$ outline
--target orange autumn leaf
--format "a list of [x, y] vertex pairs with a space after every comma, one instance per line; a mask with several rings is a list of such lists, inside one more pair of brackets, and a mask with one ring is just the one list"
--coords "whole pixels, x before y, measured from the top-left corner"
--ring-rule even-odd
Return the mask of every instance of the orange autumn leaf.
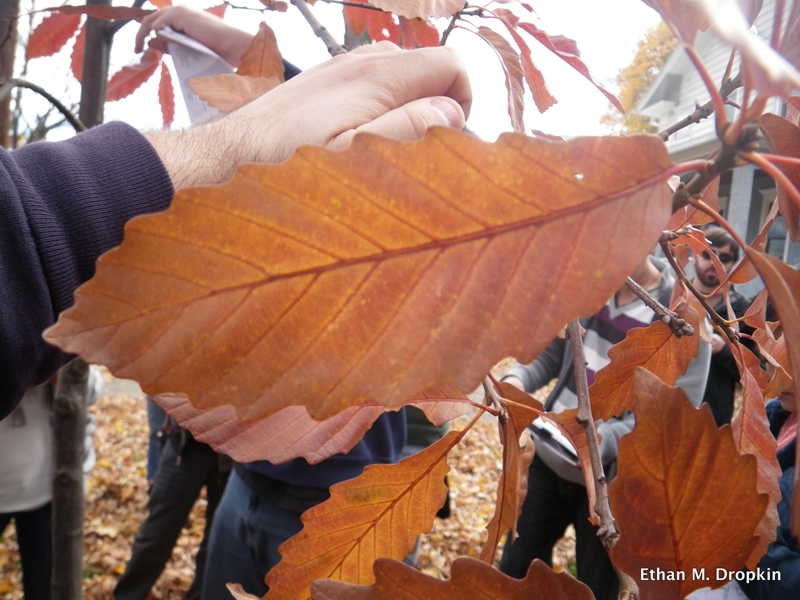
[[79, 14], [72, 15], [59, 12], [54, 12], [45, 18], [31, 33], [26, 44], [25, 57], [27, 61], [35, 58], [51, 56], [57, 52], [74, 36], [80, 25], [81, 18]]
[[464, 8], [465, 4], [464, 0], [370, 0], [370, 4], [388, 12], [411, 19], [418, 18], [426, 20], [432, 17], [449, 17]]
[[[630, 330], [622, 342], [613, 346], [608, 353], [610, 363], [595, 373], [595, 380], [589, 389], [593, 415], [597, 419], [606, 420], [611, 417], [622, 415], [626, 410], [631, 410], [634, 402], [632, 391], [635, 372], [640, 366], [659, 376], [668, 385], [674, 384], [678, 377], [684, 373], [692, 359], [698, 355], [700, 335], [676, 337], [671, 328], [659, 320], [645, 328], [635, 328]], [[682, 316], [697, 332], [701, 324], [697, 313], [693, 307], [685, 305]]]
[[154, 11], [151, 9], [144, 9], [136, 7], [110, 6], [86, 4], [79, 6], [64, 6], [47, 9], [54, 12], [58, 12], [67, 15], [86, 15], [94, 18], [106, 20], [140, 20]]
[[594, 596], [588, 587], [567, 573], [556, 573], [539, 559], [533, 561], [525, 578], [521, 580], [512, 578], [481, 562], [470, 558], [458, 558], [452, 563], [450, 579], [443, 581], [429, 576], [400, 562], [380, 558], [374, 565], [375, 584], [368, 586], [358, 586], [331, 580], [316, 581], [312, 587], [311, 600], [415, 600], [424, 599], [447, 600], [516, 600], [520, 599], [537, 600], [594, 600]]
[[[739, 454], [729, 428], [717, 429], [707, 404], [695, 410], [681, 389], [669, 387], [645, 369], [637, 369], [634, 385], [637, 423], [633, 431], [619, 440], [618, 476], [610, 483], [609, 496], [621, 537], [610, 553], [615, 565], [636, 579], [643, 598], [657, 600], [682, 598], [700, 587], [723, 585], [723, 581], [695, 579], [691, 575], [694, 569], [704, 569], [710, 578], [717, 568], [736, 571], [743, 567], [758, 539], [753, 534], [766, 509], [769, 498], [756, 489], [757, 469], [755, 456]], [[685, 580], [665, 581], [652, 577], [645, 581], [639, 574], [658, 568], [667, 572], [687, 572]], [[731, 515], [736, 515], [734, 528]]]
[[501, 60], [505, 76], [505, 82], [508, 93], [508, 111], [514, 131], [524, 133], [525, 129], [523, 117], [524, 109], [524, 75], [519, 54], [504, 37], [490, 28], [481, 26], [478, 31], [478, 35], [484, 39], [494, 48]]
[[[499, 481], [494, 515], [486, 528], [489, 534], [480, 554], [479, 558], [488, 564], [492, 564], [499, 543], [503, 534], [508, 530], [513, 539], [517, 538], [516, 525], [523, 498], [519, 495], [520, 479], [527, 472], [534, 455], [530, 452], [523, 454], [520, 447], [520, 437], [537, 416], [536, 412], [541, 414], [543, 410], [542, 404], [531, 396], [509, 384], [503, 382], [495, 384], [498, 394], [511, 402], [506, 405], [509, 417], [505, 422], [499, 419], [498, 424], [503, 450], [503, 470]], [[532, 440], [528, 439], [526, 443], [533, 445]]]
[[[697, 226], [709, 224], [714, 222], [714, 218], [690, 205], [682, 208], [675, 212], [666, 228], [668, 230], [674, 231], [686, 226]], [[719, 178], [715, 178], [701, 193], [700, 200], [702, 201], [715, 211], [719, 211]]]
[[152, 48], [148, 48], [143, 54], [139, 63], [131, 65], [124, 66], [111, 77], [108, 83], [106, 94], [106, 101], [115, 101], [127, 97], [147, 81], [155, 72], [161, 62], [162, 53]]
[[259, 31], [254, 37], [250, 46], [242, 56], [236, 75], [258, 78], [277, 78], [279, 82], [284, 82], [284, 68], [274, 32], [266, 23], [260, 22]]
[[[151, 398], [184, 428], [189, 430], [198, 441], [208, 444], [216, 451], [243, 463], [266, 460], [277, 465], [301, 456], [310, 464], [316, 464], [333, 455], [347, 452], [359, 441], [374, 422], [385, 410], [383, 406], [371, 404], [353, 406], [324, 421], [317, 421], [311, 418], [304, 407], [290, 406], [265, 419], [250, 423], [240, 422], [233, 407], [223, 406], [203, 410], [193, 407], [186, 396], [181, 394], [159, 394]], [[471, 408], [469, 401], [453, 386], [440, 386], [427, 390], [410, 404], [423, 411], [428, 419], [437, 426], [461, 416]]]
[[82, 73], [85, 51], [86, 24], [84, 23], [79, 32], [76, 38], [70, 58], [71, 69], [73, 74], [80, 83], [82, 79]]
[[318, 579], [325, 578], [365, 585], [374, 582], [372, 567], [375, 560], [382, 557], [401, 559], [413, 550], [417, 535], [430, 532], [436, 514], [443, 504], [447, 495], [445, 477], [449, 470], [447, 455], [469, 429], [460, 432], [452, 431], [427, 448], [395, 465], [368, 465], [361, 476], [330, 487], [331, 498], [305, 512], [301, 517], [304, 527], [299, 533], [280, 546], [281, 562], [269, 572], [266, 579], [270, 600], [304, 600], [308, 598], [311, 584]]
[[417, 47], [434, 47], [438, 45], [440, 41], [439, 32], [433, 24], [419, 19], [410, 19], [401, 16], [398, 18], [399, 24], [401, 47], [408, 49], [413, 49]]
[[235, 74], [223, 74], [219, 75], [193, 78], [189, 80], [189, 85], [192, 91], [196, 94], [210, 106], [217, 109], [224, 114], [232, 111], [253, 99], [258, 97], [278, 86], [281, 81], [276, 77], [267, 78], [261, 77], [252, 77]]
[[377, 402], [395, 409], [427, 388], [447, 380], [470, 392], [499, 360], [511, 354], [523, 362], [533, 360], [569, 319], [597, 312], [654, 244], [669, 216], [670, 198], [664, 175], [670, 164], [662, 142], [652, 137], [582, 138], [559, 144], [507, 133], [491, 145], [454, 130], [432, 128], [420, 142], [410, 143], [360, 135], [348, 151], [334, 152], [308, 146], [282, 165], [246, 165], [225, 185], [180, 191], [167, 211], [128, 222], [123, 244], [99, 259], [95, 278], [76, 291], [76, 302], [45, 335], [53, 343], [107, 367], [117, 376], [137, 380], [147, 393], [184, 392], [198, 409], [233, 404], [241, 421], [253, 421], [292, 405], [305, 405], [314, 419], [325, 419], [356, 403]]
[[[800, 128], [786, 119], [774, 114], [767, 114], [760, 116], [759, 124], [769, 147], [771, 153], [800, 159]], [[778, 183], [777, 188], [777, 198], [790, 239], [794, 242], [800, 240], [800, 226], [798, 222], [800, 215], [800, 209], [789, 196], [784, 186]], [[800, 186], [800, 166], [779, 165], [779, 167], [796, 187]]]
[[776, 505], [782, 500], [778, 480], [783, 474], [776, 457], [777, 442], [770, 429], [765, 409], [764, 395], [761, 390], [766, 386], [767, 380], [766, 373], [761, 367], [759, 359], [749, 350], [739, 344], [729, 344], [740, 374], [740, 380], [743, 390], [742, 408], [731, 424], [732, 431], [737, 450], [742, 454], [751, 454], [756, 457], [758, 470], [757, 487], [759, 491], [768, 495], [770, 502], [756, 532], [759, 536], [759, 541], [747, 561], [747, 567], [754, 571], [759, 560], [766, 553], [768, 545], [775, 540], [779, 519]]
[[169, 128], [174, 120], [175, 110], [175, 98], [171, 75], [166, 65], [162, 61], [158, 92], [158, 98], [161, 109], [164, 128]]

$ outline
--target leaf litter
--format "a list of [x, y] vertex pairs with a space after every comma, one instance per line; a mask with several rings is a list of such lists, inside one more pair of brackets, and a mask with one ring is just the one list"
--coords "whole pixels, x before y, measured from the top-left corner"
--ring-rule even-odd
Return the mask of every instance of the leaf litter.
[[[88, 411], [96, 416], [98, 426], [94, 444], [98, 461], [88, 477], [85, 498], [83, 596], [86, 600], [111, 600], [113, 589], [129, 558], [134, 537], [146, 515], [147, 494], [146, 461], [149, 434], [144, 396], [140, 394], [112, 394], [101, 397]], [[422, 536], [417, 566], [424, 573], [442, 579], [449, 577], [452, 561], [463, 556], [477, 558], [487, 538], [486, 526], [492, 518], [502, 462], [502, 447], [498, 438], [496, 421], [490, 417], [479, 421], [473, 429], [451, 453], [448, 459], [451, 469], [448, 476], [452, 514], [448, 519], [437, 519], [430, 534]], [[182, 531], [171, 558], [151, 592], [150, 598], [161, 600], [180, 600], [191, 584], [194, 574], [194, 558], [203, 535], [206, 500], [203, 494], [194, 507]], [[20, 561], [13, 522], [0, 537], [0, 596], [5, 600], [22, 600]], [[575, 552], [574, 530], [570, 527], [554, 549], [553, 563], [555, 571], [574, 570]], [[460, 429], [468, 423], [470, 414], [452, 422], [452, 427]], [[499, 562], [503, 546], [501, 542], [496, 550], [495, 565]], [[542, 401], [548, 392], [545, 388], [535, 395]], [[501, 363], [496, 370], [504, 372], [508, 365]], [[110, 382], [111, 376], [104, 369], [104, 375]]]

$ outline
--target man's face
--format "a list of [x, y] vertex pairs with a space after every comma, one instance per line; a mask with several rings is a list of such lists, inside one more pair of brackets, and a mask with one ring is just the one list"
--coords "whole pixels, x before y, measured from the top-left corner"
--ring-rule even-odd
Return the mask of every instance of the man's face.
[[694, 260], [696, 275], [698, 279], [704, 286], [715, 287], [719, 285], [720, 281], [710, 256], [706, 259], [705, 255], [710, 251], [715, 253], [722, 263], [726, 273], [730, 272], [734, 264], [733, 254], [731, 252], [731, 243], [726, 245], [717, 247], [712, 246], [709, 250], [695, 256]]

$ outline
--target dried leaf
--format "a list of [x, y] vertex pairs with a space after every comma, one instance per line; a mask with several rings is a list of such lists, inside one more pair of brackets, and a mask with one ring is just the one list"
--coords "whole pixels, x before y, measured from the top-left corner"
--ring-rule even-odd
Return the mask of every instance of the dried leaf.
[[228, 4], [224, 3], [219, 5], [211, 7], [205, 8], [204, 10], [209, 13], [221, 19], [223, 19], [225, 15]]
[[[618, 477], [610, 485], [610, 500], [620, 533], [620, 539], [610, 552], [615, 565], [636, 578], [643, 598], [657, 599], [683, 598], [696, 589], [707, 586], [720, 587], [724, 582], [713, 578], [716, 568], [736, 571], [742, 568], [758, 539], [753, 534], [767, 507], [768, 497], [756, 490], [756, 457], [738, 454], [729, 428], [717, 429], [707, 404], [695, 410], [681, 390], [667, 386], [654, 375], [643, 369], [638, 369], [634, 385], [637, 424], [633, 431], [619, 440]], [[639, 574], [658, 568], [665, 572], [686, 572], [685, 580], [661, 581], [654, 577], [643, 580]], [[706, 579], [692, 577], [693, 569], [705, 569]], [[731, 515], [736, 515], [735, 527], [731, 526]]]
[[82, 81], [82, 71], [84, 58], [85, 48], [86, 24], [84, 24], [81, 28], [75, 41], [71, 55], [71, 70], [76, 79], [80, 82]]
[[161, 62], [162, 53], [149, 47], [143, 54], [138, 64], [130, 65], [121, 68], [108, 82], [106, 97], [106, 101], [115, 101], [127, 97], [147, 81], [155, 72]]
[[592, 83], [620, 112], [626, 113], [618, 98], [593, 77], [585, 63], [581, 60], [577, 45], [574, 41], [562, 36], [551, 36], [531, 23], [519, 23], [519, 28], [529, 33], [546, 48], [563, 60]]
[[[261, 3], [269, 10], [280, 12], [288, 12], [288, 3], [278, 0], [260, 0]], [[315, 2], [313, 1], [309, 1], [309, 4], [313, 6]]]
[[[771, 153], [794, 158], [800, 158], [800, 128], [783, 118], [773, 114], [765, 114], [760, 117], [759, 124], [767, 142]], [[800, 216], [800, 209], [788, 194], [783, 184], [777, 183], [777, 195], [780, 211], [784, 218], [784, 222], [792, 242], [800, 241], [800, 225], [797, 220]], [[800, 189], [800, 166], [778, 165], [796, 188]]]
[[395, 465], [368, 465], [361, 476], [330, 487], [331, 498], [305, 512], [301, 518], [304, 525], [302, 531], [280, 546], [281, 562], [269, 572], [266, 579], [270, 600], [309, 598], [310, 585], [319, 578], [329, 578], [356, 584], [371, 584], [374, 580], [372, 565], [378, 557], [401, 559], [413, 550], [417, 535], [430, 530], [437, 512], [445, 501], [447, 490], [444, 480], [449, 469], [446, 459], [450, 450], [465, 432], [452, 431], [429, 447]]
[[[668, 385], [673, 385], [679, 376], [685, 372], [691, 360], [699, 354], [699, 335], [676, 337], [669, 326], [658, 320], [646, 328], [636, 328], [629, 330], [624, 340], [610, 348], [608, 355], [611, 362], [596, 373], [594, 382], [589, 389], [593, 415], [597, 419], [606, 420], [632, 409], [634, 400], [632, 392], [635, 373], [640, 366], [657, 375]], [[700, 327], [700, 319], [694, 308], [685, 304], [681, 315], [697, 332]]]
[[172, 0], [148, 0], [149, 2], [158, 8], [164, 8], [168, 6], [172, 6]]
[[556, 573], [538, 559], [533, 561], [525, 579], [519, 580], [505, 575], [493, 567], [471, 558], [459, 558], [453, 563], [450, 580], [442, 581], [426, 575], [399, 562], [380, 558], [374, 565], [375, 583], [369, 587], [353, 585], [330, 580], [316, 581], [312, 587], [312, 600], [418, 600], [425, 598], [441, 600], [513, 600], [524, 598], [535, 600], [593, 600], [594, 596], [587, 586], [566, 573]]
[[234, 74], [224, 74], [219, 75], [193, 78], [189, 80], [190, 89], [210, 106], [217, 109], [224, 114], [232, 111], [253, 99], [258, 97], [278, 86], [281, 82], [276, 78], [256, 78]]
[[80, 25], [81, 15], [71, 15], [60, 12], [54, 12], [45, 18], [33, 31], [30, 35], [26, 47], [26, 60], [31, 60], [35, 58], [50, 56], [57, 52], [74, 36]]
[[183, 391], [199, 409], [233, 403], [241, 420], [256, 420], [290, 405], [306, 405], [314, 419], [325, 419], [352, 405], [374, 401], [395, 409], [441, 381], [452, 381], [462, 390], [473, 390], [494, 364], [511, 354], [523, 362], [534, 359], [568, 319], [597, 312], [651, 248], [669, 217], [671, 201], [664, 174], [670, 164], [662, 142], [654, 137], [580, 138], [559, 145], [509, 133], [491, 145], [454, 130], [433, 128], [421, 142], [404, 143], [365, 134], [343, 153], [305, 147], [283, 165], [244, 165], [227, 185], [180, 191], [167, 211], [130, 221], [122, 245], [99, 259], [96, 277], [76, 292], [76, 302], [47, 333], [47, 339], [139, 383], [148, 394]]
[[373, 0], [369, 3], [388, 12], [411, 19], [416, 18], [426, 20], [432, 17], [436, 18], [441, 17], [450, 17], [464, 8], [465, 4], [464, 0]]
[[505, 9], [495, 9], [494, 13], [506, 27], [520, 50], [520, 56], [524, 74], [535, 103], [540, 113], [544, 113], [557, 102], [548, 89], [541, 72], [534, 64], [531, 58], [531, 51], [527, 44], [517, 30], [519, 20], [517, 16]]
[[279, 82], [284, 82], [284, 68], [274, 31], [262, 21], [259, 26], [259, 31], [254, 37], [250, 46], [241, 57], [241, 61], [237, 71], [237, 75], [258, 78], [277, 78]]
[[240, 584], [227, 583], [227, 587], [229, 591], [235, 600], [260, 600], [257, 596], [247, 593]]
[[[692, 206], [687, 206], [680, 209], [674, 213], [666, 229], [675, 231], [685, 226], [699, 226], [708, 224], [714, 222], [714, 218]], [[720, 178], [715, 178], [702, 192], [700, 199], [711, 208], [716, 211], [719, 211], [719, 200], [718, 195]]]
[[375, 42], [388, 40], [396, 44], [400, 43], [400, 30], [392, 15], [388, 13], [371, 10], [367, 10], [367, 31], [371, 39]]
[[515, 49], [499, 34], [490, 28], [481, 26], [478, 31], [478, 35], [490, 43], [499, 55], [505, 75], [505, 82], [508, 93], [508, 113], [511, 119], [513, 130], [520, 133], [525, 133], [525, 128], [523, 116], [524, 112], [524, 75], [519, 56]]
[[352, 4], [369, 4], [364, 0], [354, 0], [350, 4], [343, 6], [343, 14], [346, 26], [350, 30], [358, 37], [367, 29], [368, 16], [371, 10], [367, 8], [360, 8]]
[[146, 9], [135, 7], [111, 6], [86, 4], [78, 6], [64, 6], [47, 9], [50, 11], [61, 13], [67, 15], [86, 15], [94, 18], [106, 20], [128, 20], [130, 19], [139, 21], [146, 16], [155, 11], [152, 9]]
[[171, 75], [166, 65], [162, 61], [158, 93], [159, 103], [161, 107], [164, 128], [169, 128], [174, 120], [175, 110], [175, 98]]
[[440, 39], [438, 29], [429, 22], [418, 19], [409, 19], [400, 15], [399, 19], [400, 39], [400, 46], [407, 49], [413, 49], [417, 47], [434, 47], [439, 45]]
[[780, 392], [787, 389], [792, 385], [791, 368], [789, 360], [788, 350], [786, 346], [786, 338], [782, 335], [776, 340], [764, 330], [759, 329], [754, 332], [753, 337], [758, 346], [758, 351], [761, 357], [775, 367], [775, 373], [764, 391], [765, 397], [777, 397]]
[[731, 349], [740, 373], [740, 380], [743, 387], [743, 400], [741, 410], [731, 424], [734, 441], [740, 454], [752, 454], [757, 458], [758, 474], [757, 485], [758, 491], [767, 494], [771, 500], [755, 534], [760, 537], [747, 562], [747, 567], [754, 571], [760, 559], [766, 552], [769, 544], [775, 540], [779, 519], [776, 505], [782, 500], [778, 480], [783, 474], [776, 458], [777, 442], [770, 429], [765, 410], [764, 394], [760, 391], [766, 384], [766, 374], [761, 368], [759, 359], [748, 349], [736, 343]]

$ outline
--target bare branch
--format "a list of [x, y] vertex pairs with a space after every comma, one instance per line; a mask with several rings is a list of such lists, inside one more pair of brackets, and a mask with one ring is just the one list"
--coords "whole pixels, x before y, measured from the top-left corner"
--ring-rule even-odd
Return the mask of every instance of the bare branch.
[[626, 280], [626, 286], [638, 296], [647, 306], [653, 310], [662, 322], [671, 328], [675, 336], [679, 338], [685, 335], [693, 335], [694, 331], [693, 327], [676, 313], [663, 305], [630, 277]]
[[[693, 124], [697, 123], [713, 114], [714, 112], [714, 104], [712, 100], [701, 106], [697, 106], [696, 110], [690, 115], [657, 134], [666, 142], [672, 134]], [[722, 85], [719, 91], [719, 94], [725, 101], [731, 93], [742, 86], [742, 77], [740, 72], [736, 77]]]
[[310, 8], [306, 0], [291, 0], [291, 3], [298, 8], [311, 27], [316, 36], [320, 38], [325, 44], [331, 56], [335, 56], [347, 53], [347, 49], [338, 43], [332, 35], [316, 18]]
[[22, 79], [7, 79], [0, 87], [0, 100], [6, 96], [16, 87], [27, 88], [37, 93], [45, 98], [63, 114], [65, 118], [75, 130], [77, 132], [81, 132], [87, 129], [81, 121], [75, 116], [57, 99], [44, 89], [37, 85]]

